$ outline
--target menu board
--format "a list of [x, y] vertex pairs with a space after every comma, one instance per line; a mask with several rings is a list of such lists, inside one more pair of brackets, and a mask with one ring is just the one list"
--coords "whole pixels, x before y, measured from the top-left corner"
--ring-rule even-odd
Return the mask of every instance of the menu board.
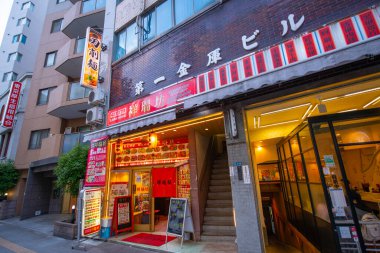
[[187, 160], [189, 156], [188, 142], [188, 138], [178, 138], [176, 139], [167, 139], [158, 141], [157, 146], [155, 147], [150, 147], [149, 142], [144, 140], [129, 142], [127, 141], [120, 143], [115, 144], [115, 167], [135, 166], [140, 165], [148, 165], [170, 163]]
[[112, 220], [112, 225], [113, 231], [117, 234], [121, 232], [132, 230], [133, 224], [132, 225], [133, 222], [131, 217], [132, 213], [131, 204], [132, 206], [131, 200], [131, 196], [120, 196], [114, 198], [114, 208]]
[[88, 155], [86, 172], [84, 186], [105, 186], [106, 172], [107, 150], [107, 137], [103, 137], [98, 139], [92, 140], [91, 143]]
[[100, 231], [100, 227], [101, 205], [101, 195], [102, 193], [100, 188], [98, 189], [84, 190], [83, 200], [84, 204], [83, 203], [82, 222], [82, 236], [87, 236], [96, 233]]
[[178, 192], [177, 196], [180, 198], [184, 198], [188, 199], [189, 202], [190, 198], [190, 167], [188, 163], [183, 165], [182, 165], [177, 168], [178, 172], [178, 178], [177, 176], [178, 181], [177, 186], [177, 192]]
[[128, 182], [114, 182], [116, 183], [111, 183], [110, 189], [109, 200], [109, 209], [108, 207], [109, 214], [108, 212], [109, 217], [112, 217], [113, 215], [114, 205], [114, 201], [115, 197], [129, 195], [128, 188]]
[[187, 203], [187, 199], [181, 198], [171, 198], [170, 201], [168, 217], [167, 229], [167, 233], [174, 234], [179, 236], [183, 236], [184, 228], [185, 218]]

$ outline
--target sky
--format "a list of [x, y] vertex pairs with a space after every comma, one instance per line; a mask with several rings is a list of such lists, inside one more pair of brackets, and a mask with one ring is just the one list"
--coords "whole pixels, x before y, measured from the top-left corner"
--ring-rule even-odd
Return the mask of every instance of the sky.
[[2, 41], [4, 32], [7, 22], [9, 15], [10, 10], [12, 6], [13, 0], [0, 0], [0, 7], [1, 5], [0, 12], [0, 44]]

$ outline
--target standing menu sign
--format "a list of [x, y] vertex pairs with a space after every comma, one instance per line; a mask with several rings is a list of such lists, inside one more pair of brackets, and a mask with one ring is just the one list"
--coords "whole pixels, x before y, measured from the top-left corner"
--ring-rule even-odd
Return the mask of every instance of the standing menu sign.
[[112, 219], [112, 229], [115, 233], [116, 235], [121, 232], [128, 231], [133, 231], [133, 227], [132, 210], [131, 196], [118, 196], [120, 197], [115, 197], [114, 202], [114, 207]]
[[101, 197], [102, 193], [100, 188], [96, 189], [84, 190], [83, 201], [84, 203], [82, 215], [82, 236], [87, 236], [92, 234], [97, 233], [100, 231], [101, 204]]
[[84, 186], [105, 186], [106, 174], [107, 149], [107, 137], [103, 137], [98, 139], [92, 140], [91, 143], [88, 156], [86, 172]]
[[111, 183], [109, 201], [109, 210], [108, 216], [111, 217], [113, 216], [114, 205], [114, 201], [116, 197], [123, 196], [125, 196], [129, 194], [128, 191], [128, 182], [113, 182], [115, 183]]
[[194, 232], [191, 214], [189, 210], [188, 205], [187, 199], [183, 198], [171, 198], [169, 208], [167, 228], [166, 235], [166, 244], [167, 240], [168, 233], [182, 238], [181, 243], [181, 248], [183, 243], [183, 238], [184, 232]]

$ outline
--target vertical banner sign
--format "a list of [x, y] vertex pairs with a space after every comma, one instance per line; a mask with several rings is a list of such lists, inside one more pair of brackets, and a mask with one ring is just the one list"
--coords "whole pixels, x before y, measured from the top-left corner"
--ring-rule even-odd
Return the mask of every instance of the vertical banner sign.
[[82, 236], [87, 236], [96, 233], [100, 231], [100, 227], [101, 205], [101, 193], [102, 195], [101, 189], [97, 188], [99, 189], [84, 190], [83, 200], [84, 206], [83, 205], [82, 224]]
[[103, 138], [96, 139], [91, 141], [87, 162], [87, 166], [86, 171], [84, 186], [105, 186], [106, 174], [107, 149], [107, 137], [101, 137]]
[[99, 68], [102, 40], [102, 35], [93, 29], [88, 26], [86, 33], [86, 41], [84, 53], [83, 57], [81, 77], [80, 81], [81, 85], [87, 87], [92, 88], [96, 88], [98, 83]]
[[22, 86], [22, 83], [18, 82], [13, 82], [10, 89], [7, 102], [4, 108], [3, 117], [1, 122], [2, 126], [7, 128], [11, 128], [13, 127], [14, 119], [16, 112], [18, 104]]

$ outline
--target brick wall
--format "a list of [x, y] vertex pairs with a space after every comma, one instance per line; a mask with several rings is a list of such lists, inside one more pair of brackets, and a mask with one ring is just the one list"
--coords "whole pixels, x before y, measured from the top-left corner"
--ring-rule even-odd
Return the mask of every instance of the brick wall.
[[[296, 1], [292, 0], [277, 0], [273, 1], [267, 0], [230, 0], [196, 18], [187, 24], [172, 31], [146, 46], [142, 50], [113, 66], [113, 74], [111, 87], [110, 108], [116, 107], [147, 95], [151, 92], [189, 77], [212, 69], [212, 66], [207, 67], [208, 58], [207, 54], [216, 48], [220, 48], [222, 60], [218, 62], [218, 65], [252, 52], [244, 50], [241, 40], [242, 35], [251, 36], [256, 29], [261, 30], [255, 41], [260, 44], [253, 50], [259, 50], [269, 46], [286, 40], [302, 33], [316, 29], [326, 24], [357, 13], [375, 4], [380, 4], [379, 0], [329, 0], [317, 0], [313, 1], [303, 0]], [[289, 32], [282, 38], [282, 31], [281, 20], [286, 20], [289, 14], [294, 14], [295, 23], [304, 15], [305, 20], [302, 26], [295, 32], [291, 31], [289, 25]], [[192, 65], [189, 70], [189, 75], [179, 79], [177, 72], [182, 61]], [[138, 98], [134, 94], [134, 84], [140, 81], [144, 82], [144, 91]], [[152, 81], [161, 76], [165, 76], [167, 80], [156, 85]]]

